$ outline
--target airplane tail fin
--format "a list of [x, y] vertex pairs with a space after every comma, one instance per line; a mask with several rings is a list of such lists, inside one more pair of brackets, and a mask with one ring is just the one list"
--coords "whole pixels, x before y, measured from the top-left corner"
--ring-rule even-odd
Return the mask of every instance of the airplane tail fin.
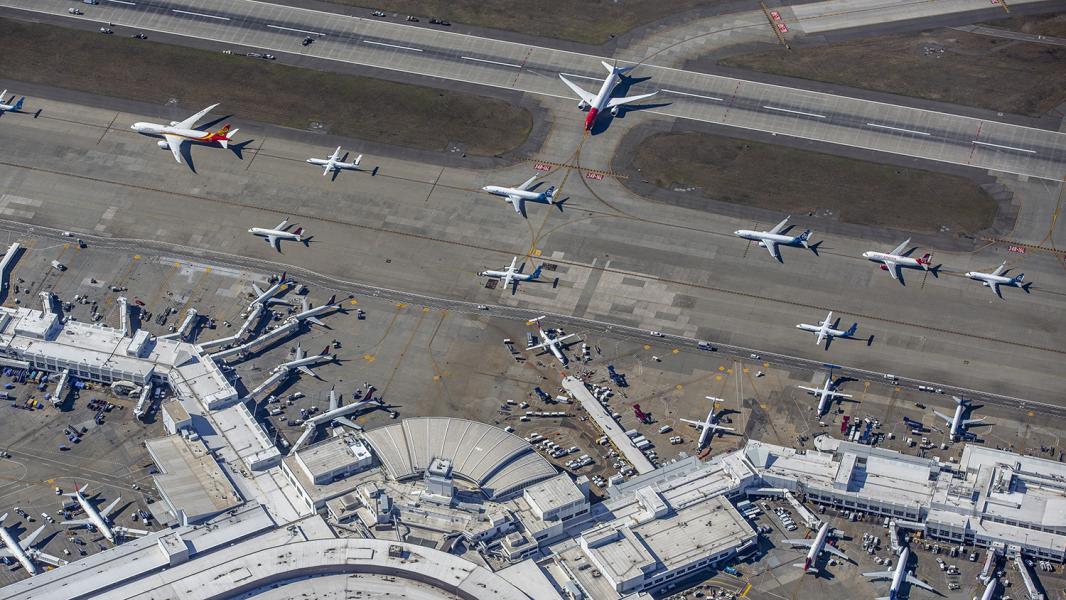
[[542, 265], [538, 265], [535, 270], [531, 273], [531, 279], [535, 280], [540, 278], [542, 267]]
[[1016, 284], [1023, 282], [1024, 278], [1024, 273], [1019, 274], [1013, 278], [1013, 282]]
[[853, 323], [853, 325], [845, 332], [845, 336], [849, 337], [855, 334], [857, 330], [857, 323]]
[[363, 155], [359, 154], [353, 162], [354, 165], [358, 166], [361, 162]]
[[26, 97], [21, 97], [15, 104], [13, 108], [14, 111], [19, 111], [22, 109], [25, 98]]
[[549, 203], [554, 203], [554, 198], [556, 191], [556, 186], [550, 186], [545, 192], [545, 196]]
[[611, 65], [604, 61], [600, 61], [607, 70], [609, 74], [624, 74], [634, 69], [636, 65], [625, 67], [617, 67], [617, 65]]
[[335, 304], [336, 302], [336, 294], [333, 294], [328, 301], [327, 300], [326, 306], [330, 306]]
[[229, 124], [225, 124], [222, 128], [212, 134], [211, 139], [218, 142], [223, 148], [228, 148], [228, 143], [232, 140], [232, 136], [236, 134], [239, 129], [231, 129]]
[[807, 229], [798, 236], [798, 240], [800, 244], [804, 247], [808, 247], [808, 240], [811, 234], [811, 230]]
[[303, 241], [302, 238], [303, 229], [302, 227], [298, 227], [293, 233], [294, 234], [297, 241]]
[[920, 265], [927, 269], [932, 265], [930, 260], [931, 254], [926, 253], [916, 262]]

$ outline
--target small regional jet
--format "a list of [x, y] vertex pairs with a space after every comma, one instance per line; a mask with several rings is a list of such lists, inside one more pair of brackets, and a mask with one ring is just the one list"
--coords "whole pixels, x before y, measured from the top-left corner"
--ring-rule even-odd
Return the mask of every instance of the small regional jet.
[[537, 280], [540, 276], [542, 267], [538, 266], [532, 273], [526, 274], [522, 273], [520, 267], [517, 267], [517, 257], [514, 257], [510, 265], [501, 271], [497, 270], [485, 270], [476, 274], [480, 276], [499, 279], [502, 283], [504, 288], [511, 287], [512, 296], [516, 293], [519, 282]]
[[191, 142], [207, 144], [217, 143], [225, 150], [239, 129], [233, 129], [227, 124], [217, 131], [213, 132], [194, 129], [195, 123], [205, 116], [219, 104], [214, 104], [182, 121], [173, 121], [168, 125], [163, 125], [146, 122], [136, 122], [130, 127], [139, 133], [150, 136], [164, 138], [156, 143], [162, 149], [170, 149], [176, 161], [182, 163], [180, 152], [181, 145], [186, 142]]
[[654, 96], [658, 91], [629, 97], [611, 98], [614, 89], [621, 80], [621, 77], [633, 69], [636, 65], [620, 68], [601, 61], [608, 73], [597, 94], [589, 93], [566, 78], [562, 73], [558, 77], [581, 99], [578, 105], [579, 109], [588, 111], [585, 123], [585, 131], [591, 130], [598, 115], [605, 110], [609, 110], [613, 116], [617, 116], [620, 106], [624, 104], [642, 100]]
[[870, 251], [865, 252], [861, 255], [871, 261], [881, 263], [881, 269], [888, 271], [893, 279], [900, 280], [901, 274], [899, 270], [904, 267], [922, 269], [928, 271], [931, 267], [930, 256], [928, 252], [920, 258], [911, 258], [904, 251], [911, 241], [909, 237], [889, 253]]
[[323, 176], [343, 170], [358, 170], [363, 154], [358, 155], [353, 162], [345, 162], [341, 160], [341, 151], [342, 147], [337, 147], [334, 153], [326, 159], [310, 158], [306, 159], [307, 163], [318, 166], [324, 167]]
[[820, 321], [818, 325], [814, 325], [802, 323], [795, 326], [804, 331], [811, 332], [817, 336], [816, 344], [820, 344], [825, 341], [827, 350], [832, 339], [838, 337], [845, 338], [849, 338], [853, 337], [857, 329], [857, 323], [855, 323], [847, 330], [842, 330], [834, 329], [832, 320], [833, 314], [831, 310], [824, 321]]
[[815, 388], [804, 386], [796, 386], [800, 389], [802, 389], [820, 398], [816, 414], [820, 417], [826, 414], [833, 399], [838, 398], [851, 398], [851, 395], [844, 394], [836, 391], [836, 387], [833, 383], [833, 379], [831, 375], [827, 375], [825, 382], [822, 388]]
[[14, 95], [7, 102], [3, 101], [7, 94], [7, 90], [5, 88], [0, 94], [0, 113], [7, 112], [20, 112], [22, 108], [25, 98], [24, 96], [19, 98], [16, 103]]
[[535, 182], [539, 176], [535, 175], [517, 187], [513, 188], [493, 185], [484, 186], [481, 190], [491, 194], [504, 197], [511, 203], [518, 214], [525, 216], [524, 207], [525, 200], [543, 202], [553, 205], [556, 191], [556, 187], [552, 186], [542, 192], [536, 192], [529, 189], [531, 185]]
[[260, 237], [264, 237], [266, 242], [270, 244], [276, 251], [281, 252], [280, 243], [281, 240], [291, 240], [307, 244], [307, 238], [302, 237], [303, 229], [299, 227], [291, 232], [287, 231], [288, 221], [286, 218], [274, 228], [270, 229], [254, 227], [249, 229], [248, 232]]
[[721, 431], [735, 432], [735, 428], [726, 427], [719, 424], [719, 414], [717, 408], [719, 399], [708, 396], [706, 398], [712, 401], [712, 407], [707, 415], [706, 419], [702, 421], [681, 418], [680, 421], [691, 425], [701, 430], [699, 439], [697, 444], [698, 448], [702, 449], [706, 447], [712, 436]]
[[809, 229], [796, 236], [784, 235], [780, 233], [784, 228], [791, 217], [787, 217], [768, 231], [738, 230], [733, 233], [739, 237], [757, 242], [760, 247], [765, 247], [774, 259], [781, 260], [778, 250], [778, 245], [795, 246], [801, 246], [809, 249], [808, 240], [811, 233]]
[[1009, 269], [1006, 268], [1006, 261], [1005, 261], [991, 273], [986, 273], [974, 271], [968, 272], [965, 275], [970, 278], [981, 282], [984, 286], [989, 287], [996, 296], [1002, 298], [1000, 287], [1002, 285], [1017, 287], [1022, 289], [1028, 292], [1028, 284], [1023, 284], [1024, 272], [1010, 278], [1005, 275]]
[[528, 347], [527, 350], [534, 350], [545, 349], [551, 352], [563, 366], [568, 365], [568, 359], [562, 350], [566, 346], [562, 342], [570, 338], [575, 336], [575, 334], [568, 334], [558, 337], [554, 337], [539, 324], [544, 317], [543, 316], [531, 320], [530, 323], [538, 323], [538, 329], [541, 340], [541, 343]]

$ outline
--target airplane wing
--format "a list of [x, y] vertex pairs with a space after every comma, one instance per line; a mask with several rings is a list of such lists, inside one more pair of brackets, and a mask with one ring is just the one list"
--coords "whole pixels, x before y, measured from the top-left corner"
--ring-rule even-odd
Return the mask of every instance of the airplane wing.
[[896, 255], [900, 255], [900, 253], [904, 251], [912, 239], [909, 238], [897, 246], [894, 250], [893, 250], [888, 254]]
[[219, 104], [214, 104], [180, 122], [176, 123], [174, 126], [176, 127], [189, 129], [193, 128], [196, 122], [205, 116]]
[[280, 238], [273, 235], [269, 235], [265, 237], [265, 241], [273, 247], [276, 251], [280, 252]]
[[984, 418], [978, 418], [976, 419], [966, 419], [962, 421], [963, 426], [970, 426], [968, 425], [979, 423], [984, 421]]
[[933, 410], [934, 414], [939, 417], [947, 423], [950, 424], [953, 420], [953, 418], [945, 415], [935, 410]]
[[651, 93], [619, 98], [612, 98], [607, 104], [606, 108], [611, 108], [625, 104], [638, 101], [643, 100], [656, 95], [658, 91]]
[[992, 275], [998, 276], [1002, 274], [1006, 268], [1006, 261], [1004, 261], [1001, 265], [994, 270], [991, 274]]
[[908, 573], [906, 577], [906, 581], [912, 585], [917, 586], [926, 590], [935, 592], [934, 588], [928, 584], [921, 580]]
[[37, 529], [25, 538], [18, 541], [23, 550], [29, 550], [33, 544], [36, 539], [46, 527], [43, 525]]
[[735, 432], [735, 429], [730, 427], [720, 426], [722, 425], [715, 425], [711, 427], [715, 431], [724, 431]]
[[334, 167], [331, 163], [327, 163], [322, 166], [324, 167], [323, 176], [327, 176]]
[[762, 240], [764, 246], [768, 251], [773, 259], [779, 259], [778, 246], [777, 242], [770, 240], [764, 237]]
[[339, 399], [334, 390], [331, 389], [329, 400], [329, 411], [336, 410], [339, 406]]
[[778, 234], [785, 226], [790, 219], [790, 217], [787, 217], [784, 219], [774, 227], [767, 233], [774, 234]]
[[105, 517], [109, 517], [111, 513], [121, 500], [121, 497], [118, 497], [109, 505], [100, 512]]
[[277, 225], [274, 229], [278, 231], [284, 231], [288, 225], [288, 221], [289, 220], [285, 219]]
[[788, 544], [793, 546], [810, 547], [813, 545], [813, 540], [809, 539], [783, 539], [782, 543]]
[[295, 452], [302, 447], [307, 440], [315, 435], [316, 431], [316, 427], [306, 427], [304, 431], [292, 447], [290, 452]]
[[5, 548], [0, 548], [0, 558], [13, 558], [13, 556], [11, 552]]
[[879, 572], [866, 572], [862, 573], [863, 576], [874, 580], [888, 579], [892, 579], [894, 576], [894, 571], [881, 571]]
[[823, 551], [831, 554], [841, 559], [850, 561], [849, 557], [844, 553], [840, 550], [827, 543], [823, 545]]
[[517, 189], [524, 191], [528, 190], [529, 186], [533, 184], [538, 177], [536, 174], [520, 185]]
[[577, 334], [568, 334], [561, 337], [555, 338], [554, 341], [561, 346], [563, 341], [564, 341], [575, 336]]
[[990, 289], [997, 297], [1002, 298], [1001, 291], [998, 283], [992, 282], [984, 282], [984, 285]]
[[827, 336], [825, 329], [820, 329], [817, 333], [816, 345], [820, 345], [824, 341]]
[[184, 138], [169, 134], [165, 134], [163, 135], [176, 161], [180, 164], [182, 163], [180, 152], [180, 148]]
[[302, 365], [297, 367], [299, 371], [313, 377], [318, 378], [317, 374], [312, 370], [306, 366]]
[[341, 148], [343, 148], [339, 146], [331, 156], [330, 158], [333, 160], [337, 160], [340, 158]]
[[507, 199], [513, 206], [517, 214], [522, 214], [521, 208], [524, 202], [524, 199], [518, 196], [514, 195], [508, 195]]
[[685, 423], [690, 424], [698, 428], [702, 429], [706, 424], [702, 421], [692, 420], [681, 418], [679, 420]]
[[886, 260], [884, 262], [886, 269], [890, 274], [893, 279], [898, 279], [898, 264], [892, 261]]
[[853, 396], [849, 395], [830, 390], [826, 393], [833, 397], [850, 398]]
[[356, 431], [361, 431], [364, 429], [346, 416], [341, 416], [332, 420], [335, 422], [350, 428]]
[[564, 83], [586, 103], [591, 105], [595, 100], [595, 96], [581, 88], [567, 79], [567, 78], [560, 74], [559, 77]]
[[819, 388], [813, 388], [805, 386], [796, 386], [797, 388], [816, 394], [820, 393], [822, 390]]

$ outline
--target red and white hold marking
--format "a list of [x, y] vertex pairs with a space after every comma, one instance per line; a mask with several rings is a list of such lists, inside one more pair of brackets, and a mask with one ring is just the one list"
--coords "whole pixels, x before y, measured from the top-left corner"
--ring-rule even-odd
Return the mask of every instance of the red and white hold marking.
[[604, 173], [590, 172], [585, 173], [586, 179], [599, 180], [604, 180]]

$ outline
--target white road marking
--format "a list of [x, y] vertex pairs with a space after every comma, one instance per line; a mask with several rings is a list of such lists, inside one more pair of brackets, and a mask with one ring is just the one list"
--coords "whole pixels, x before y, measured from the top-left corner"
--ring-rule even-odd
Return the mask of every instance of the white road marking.
[[873, 123], [868, 123], [865, 125], [872, 127], [903, 132], [908, 133], [925, 136], [931, 135], [930, 133], [896, 127]]
[[985, 146], [1005, 149], [1033, 154], [1037, 154], [1035, 150], [1026, 149], [1022, 148], [1014, 147], [991, 143], [983, 142], [974, 140], [972, 143], [975, 144]]
[[106, 0], [109, 2], [127, 5], [134, 6], [136, 6], [136, 3], [125, 0]]
[[521, 65], [510, 63], [477, 58], [465, 56], [461, 56], [461, 60], [466, 60], [487, 63], [505, 66], [516, 68], [521, 68]]
[[363, 40], [362, 39], [363, 43], [374, 45], [384, 46], [399, 49], [418, 52], [423, 52], [423, 50], [418, 48], [404, 46], [368, 40]]
[[766, 109], [790, 113], [824, 119], [827, 116], [818, 114], [800, 111], [767, 105], [763, 105], [763, 108]]
[[220, 20], [227, 21], [231, 18], [219, 16], [176, 9], [170, 9], [175, 13], [185, 14], [195, 16]]
[[722, 98], [714, 97], [691, 93], [671, 90], [667, 89], [663, 89], [662, 91], [665, 92], [678, 95], [694, 97], [715, 101], [722, 101]]
[[568, 73], [560, 73], [565, 76], [583, 79], [594, 81], [598, 81], [602, 82], [604, 80], [601, 78], [599, 79], [597, 78], [574, 74]]
[[325, 36], [325, 33], [305, 30], [297, 29], [286, 27], [274, 25], [266, 25], [266, 27], [280, 30], [291, 31], [295, 32], [308, 34], [313, 35]]

